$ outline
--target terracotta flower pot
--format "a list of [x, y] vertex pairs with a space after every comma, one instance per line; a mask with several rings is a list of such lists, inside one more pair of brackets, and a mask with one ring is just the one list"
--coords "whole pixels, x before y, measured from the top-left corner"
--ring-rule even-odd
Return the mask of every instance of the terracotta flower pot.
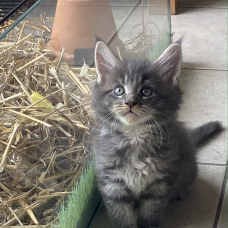
[[109, 43], [114, 52], [117, 48], [117, 45], [120, 49], [123, 45], [118, 36], [109, 0], [58, 0], [54, 22], [50, 43], [46, 47], [52, 50], [52, 56], [55, 57], [59, 56], [61, 52], [63, 47], [65, 48], [65, 53], [67, 53], [63, 60], [70, 64], [77, 65], [83, 65], [83, 59], [84, 57], [88, 65], [92, 65], [93, 61], [93, 56], [95, 44], [95, 39], [96, 35], [98, 36], [106, 42]]

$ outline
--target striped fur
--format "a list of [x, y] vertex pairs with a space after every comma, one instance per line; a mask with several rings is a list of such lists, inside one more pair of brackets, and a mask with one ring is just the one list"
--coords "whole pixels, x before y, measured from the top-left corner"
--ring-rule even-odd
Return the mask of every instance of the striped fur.
[[[114, 227], [123, 228], [160, 228], [162, 214], [170, 197], [179, 199], [184, 197], [189, 186], [193, 185], [197, 171], [195, 155], [195, 146], [212, 134], [221, 131], [212, 122], [202, 128], [190, 131], [177, 121], [177, 113], [181, 100], [181, 92], [178, 85], [177, 79], [179, 75], [181, 63], [181, 50], [179, 42], [172, 45], [154, 63], [144, 60], [127, 59], [122, 62], [113, 54], [104, 42], [99, 41], [96, 47], [95, 56], [98, 79], [93, 91], [92, 107], [95, 112], [97, 122], [93, 134], [93, 150], [95, 155], [96, 171], [99, 189], [102, 195]], [[138, 207], [137, 214], [134, 207]]]

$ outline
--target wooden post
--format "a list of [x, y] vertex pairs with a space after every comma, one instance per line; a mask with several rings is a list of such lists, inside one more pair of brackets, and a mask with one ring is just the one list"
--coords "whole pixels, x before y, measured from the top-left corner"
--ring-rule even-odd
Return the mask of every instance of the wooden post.
[[177, 13], [178, 8], [179, 4], [179, 0], [172, 0], [170, 1], [171, 13], [172, 15], [176, 15]]

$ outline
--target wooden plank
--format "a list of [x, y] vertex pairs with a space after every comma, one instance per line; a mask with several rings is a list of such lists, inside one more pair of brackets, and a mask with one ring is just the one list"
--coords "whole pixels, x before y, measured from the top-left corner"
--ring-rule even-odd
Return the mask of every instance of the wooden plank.
[[178, 8], [179, 4], [179, 0], [172, 0], [170, 1], [171, 13], [172, 15], [176, 15], [177, 13]]

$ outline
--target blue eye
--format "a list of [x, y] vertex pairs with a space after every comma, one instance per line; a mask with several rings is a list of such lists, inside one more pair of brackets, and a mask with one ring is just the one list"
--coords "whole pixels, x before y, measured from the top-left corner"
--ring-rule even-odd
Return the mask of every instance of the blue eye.
[[146, 87], [142, 89], [141, 92], [141, 96], [146, 97], [148, 97], [152, 95], [153, 93], [153, 91], [148, 87]]
[[125, 92], [124, 88], [122, 87], [124, 86], [117, 86], [114, 91], [114, 94], [117, 96], [122, 96]]

